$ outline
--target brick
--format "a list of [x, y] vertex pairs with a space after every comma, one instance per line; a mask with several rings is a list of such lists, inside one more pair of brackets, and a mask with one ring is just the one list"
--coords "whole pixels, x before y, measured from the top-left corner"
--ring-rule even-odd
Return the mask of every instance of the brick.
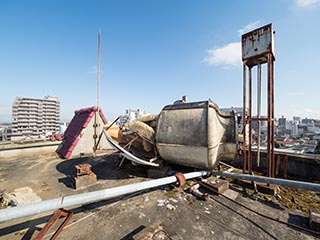
[[79, 189], [84, 188], [97, 182], [97, 178], [95, 174], [93, 173], [91, 173], [87, 175], [78, 176], [74, 178], [75, 184], [75, 189]]
[[218, 194], [222, 194], [223, 193], [228, 189], [229, 189], [229, 183], [228, 181], [216, 178], [212, 178], [214, 179], [210, 179], [210, 181], [208, 181], [208, 185], [209, 183], [210, 185]]

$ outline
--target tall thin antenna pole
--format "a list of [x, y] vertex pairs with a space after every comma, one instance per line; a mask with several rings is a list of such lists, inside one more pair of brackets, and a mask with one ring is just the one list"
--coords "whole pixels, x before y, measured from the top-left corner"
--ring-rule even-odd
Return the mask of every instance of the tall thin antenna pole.
[[98, 128], [100, 124], [98, 122], [98, 117], [100, 114], [100, 39], [101, 31], [99, 28], [98, 37], [98, 59], [97, 76], [97, 110], [95, 114], [94, 134], [94, 150], [95, 152], [98, 148], [97, 143], [97, 138]]
[[97, 76], [97, 107], [99, 113], [100, 110], [100, 40], [101, 30], [99, 30], [98, 35], [98, 59]]

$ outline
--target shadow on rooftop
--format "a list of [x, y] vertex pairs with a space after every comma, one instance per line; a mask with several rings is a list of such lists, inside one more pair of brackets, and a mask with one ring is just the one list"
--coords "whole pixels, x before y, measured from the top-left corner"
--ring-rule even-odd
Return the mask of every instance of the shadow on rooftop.
[[[288, 223], [291, 224], [299, 226], [304, 228], [309, 229], [309, 217], [304, 216], [296, 214], [289, 213]], [[293, 226], [288, 226], [294, 230], [303, 231], [303, 233], [309, 235], [313, 237], [318, 238], [320, 237], [320, 233], [318, 234], [307, 231], [304, 231], [300, 229], [296, 228]]]
[[134, 167], [129, 160], [125, 160], [120, 168], [118, 165], [119, 161], [119, 156], [109, 156], [102, 158], [94, 158], [88, 157], [80, 158], [65, 160], [56, 165], [56, 169], [60, 172], [67, 176], [59, 179], [59, 182], [64, 183], [68, 187], [73, 188], [73, 179], [76, 175], [76, 171], [75, 166], [77, 165], [86, 163], [91, 165], [92, 167], [91, 169], [94, 174], [96, 174], [98, 180], [108, 180], [127, 179], [135, 177], [147, 177], [148, 166], [139, 165]]

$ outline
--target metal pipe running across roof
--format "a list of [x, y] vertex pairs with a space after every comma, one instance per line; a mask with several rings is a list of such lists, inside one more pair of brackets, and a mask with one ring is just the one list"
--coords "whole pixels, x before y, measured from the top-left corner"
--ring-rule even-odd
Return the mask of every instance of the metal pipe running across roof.
[[253, 181], [277, 185], [290, 187], [303, 189], [305, 190], [316, 191], [320, 192], [320, 184], [306, 182], [298, 181], [283, 179], [272, 178], [261, 176], [255, 176], [246, 174], [242, 174], [230, 173], [225, 171], [223, 172], [213, 172], [212, 175], [217, 176], [221, 176], [235, 179], [239, 179]]
[[[177, 176], [171, 176], [158, 179], [141, 182], [117, 187], [102, 190], [86, 193], [63, 197], [20, 206], [5, 209], [0, 211], [0, 222], [8, 221], [16, 218], [25, 217], [49, 211], [56, 210], [60, 208], [65, 208], [83, 204], [86, 204], [101, 201], [136, 192], [169, 184], [177, 182]], [[190, 179], [205, 176], [209, 173], [206, 171], [198, 171], [184, 174], [185, 179]]]

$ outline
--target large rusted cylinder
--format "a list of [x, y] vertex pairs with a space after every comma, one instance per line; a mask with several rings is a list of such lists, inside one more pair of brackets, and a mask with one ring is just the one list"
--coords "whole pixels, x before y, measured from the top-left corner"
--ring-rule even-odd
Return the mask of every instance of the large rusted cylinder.
[[216, 104], [209, 100], [200, 102], [174, 104], [165, 106], [160, 113], [157, 126], [156, 137], [156, 145], [159, 155], [166, 161], [188, 166], [212, 170], [218, 160], [224, 157], [229, 158], [234, 158], [237, 152], [237, 123], [235, 113], [229, 113], [221, 112]]

